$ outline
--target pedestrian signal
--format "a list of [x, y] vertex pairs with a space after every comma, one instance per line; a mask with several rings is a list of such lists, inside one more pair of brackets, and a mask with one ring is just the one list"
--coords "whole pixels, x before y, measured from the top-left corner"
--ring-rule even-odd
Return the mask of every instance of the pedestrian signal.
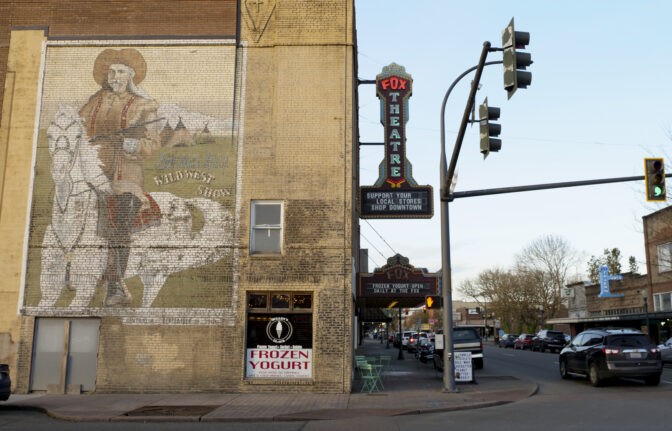
[[425, 305], [427, 309], [434, 309], [441, 308], [442, 306], [442, 297], [437, 295], [429, 295], [431, 296], [426, 296], [426, 298]]

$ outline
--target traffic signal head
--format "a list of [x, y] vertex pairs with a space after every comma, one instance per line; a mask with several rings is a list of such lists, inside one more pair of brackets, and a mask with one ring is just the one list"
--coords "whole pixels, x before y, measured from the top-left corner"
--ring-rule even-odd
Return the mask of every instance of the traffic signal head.
[[480, 140], [480, 151], [484, 156], [484, 160], [491, 151], [496, 152], [501, 149], [501, 140], [496, 138], [501, 132], [501, 125], [489, 121], [498, 119], [500, 115], [500, 109], [496, 107], [489, 107], [486, 98], [483, 104], [479, 106]]
[[645, 169], [646, 189], [647, 201], [667, 201], [665, 182], [664, 161], [662, 158], [645, 158]]
[[427, 309], [434, 309], [441, 308], [442, 306], [442, 297], [438, 295], [428, 295], [430, 296], [426, 296], [426, 298], [425, 305]]
[[532, 64], [531, 56], [529, 53], [517, 51], [523, 49], [529, 44], [530, 36], [529, 32], [520, 32], [514, 30], [514, 19], [512, 18], [508, 26], [502, 32], [503, 61], [504, 71], [504, 87], [507, 92], [509, 100], [518, 88], [525, 88], [531, 84], [532, 74], [524, 70], [528, 66]]

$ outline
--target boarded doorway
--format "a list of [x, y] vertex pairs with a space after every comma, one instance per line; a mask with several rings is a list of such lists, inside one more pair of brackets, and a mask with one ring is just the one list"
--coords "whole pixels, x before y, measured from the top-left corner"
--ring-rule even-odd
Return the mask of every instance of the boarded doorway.
[[67, 385], [81, 385], [82, 391], [94, 391], [97, 368], [98, 336], [99, 334], [100, 319], [70, 319], [36, 318], [30, 391], [36, 391], [47, 390], [49, 385], [59, 385], [60, 391], [64, 393]]

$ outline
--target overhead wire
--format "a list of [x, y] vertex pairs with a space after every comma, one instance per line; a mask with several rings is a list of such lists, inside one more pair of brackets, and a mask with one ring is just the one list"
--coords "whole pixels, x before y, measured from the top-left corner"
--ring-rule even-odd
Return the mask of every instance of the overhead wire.
[[395, 255], [398, 254], [384, 238], [371, 224], [367, 219], [363, 219], [379, 237], [390, 249]]
[[[360, 232], [360, 236], [366, 240], [386, 261], [387, 259], [377, 247]], [[377, 264], [376, 264], [377, 266], [379, 265]]]

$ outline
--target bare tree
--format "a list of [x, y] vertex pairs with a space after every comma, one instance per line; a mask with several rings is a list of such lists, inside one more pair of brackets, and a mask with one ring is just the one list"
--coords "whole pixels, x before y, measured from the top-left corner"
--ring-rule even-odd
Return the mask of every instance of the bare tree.
[[574, 251], [566, 240], [558, 236], [548, 235], [535, 240], [516, 256], [515, 272], [524, 277], [529, 277], [533, 280], [537, 280], [539, 290], [542, 296], [537, 299], [541, 301], [536, 305], [544, 308], [544, 313], [547, 318], [556, 317], [560, 308], [562, 288], [570, 282], [569, 271], [579, 264], [578, 253]]
[[510, 270], [495, 269], [482, 271], [475, 279], [462, 282], [459, 289], [462, 294], [487, 307], [501, 322], [505, 330], [517, 332], [524, 328], [532, 328], [536, 323], [536, 304], [538, 300], [537, 281], [529, 274], [522, 276]]

